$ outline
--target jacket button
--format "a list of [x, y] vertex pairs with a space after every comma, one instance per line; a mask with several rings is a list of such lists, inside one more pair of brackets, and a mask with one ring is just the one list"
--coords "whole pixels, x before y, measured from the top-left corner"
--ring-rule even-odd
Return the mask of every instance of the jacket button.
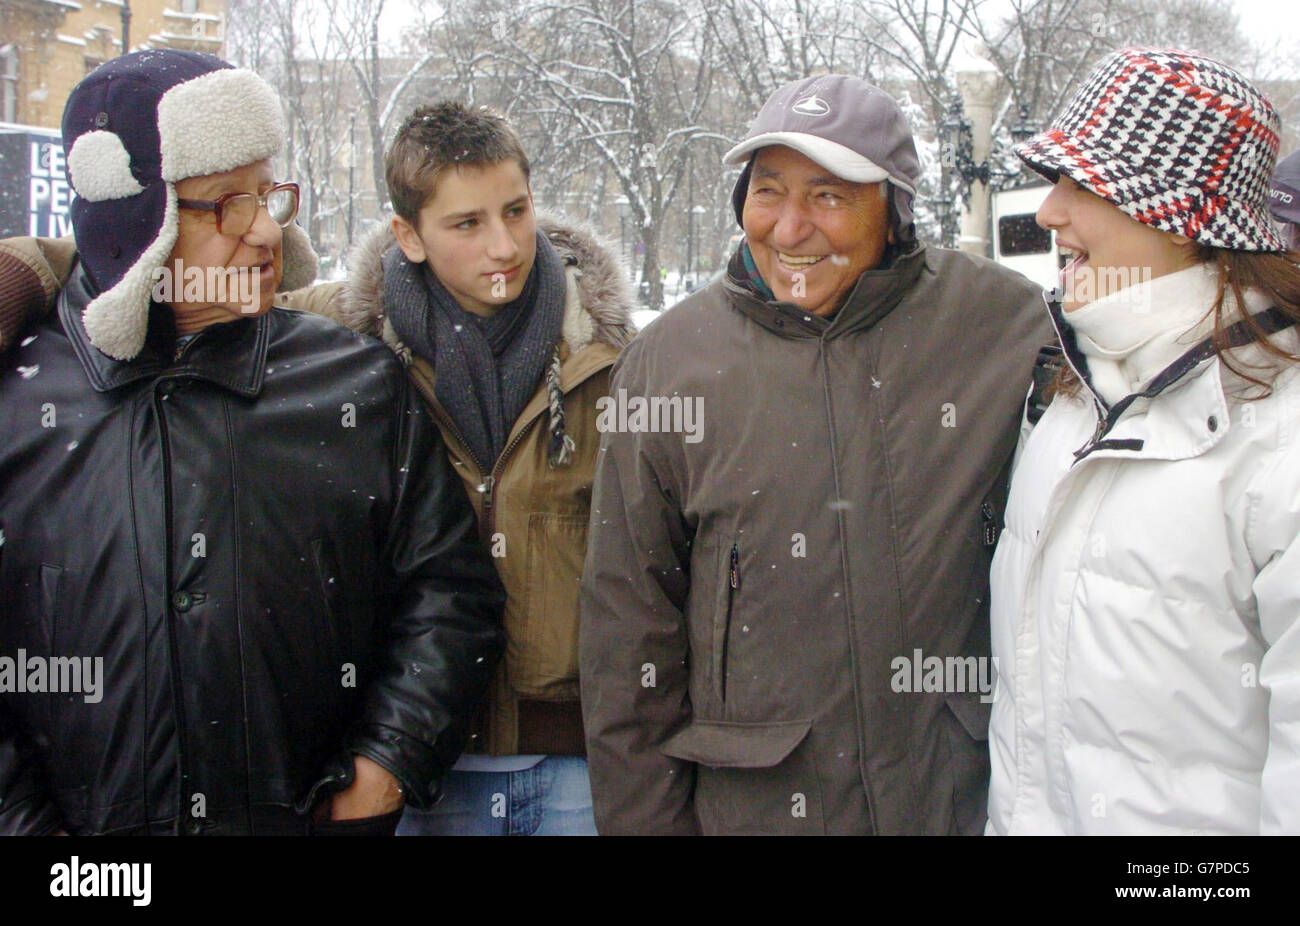
[[1212, 415], [1207, 418], [1207, 426], [1210, 431], [1213, 432], [1217, 431], [1218, 425], [1217, 416]]
[[177, 611], [184, 612], [188, 611], [192, 605], [192, 596], [186, 591], [182, 590], [173, 593], [171, 600], [173, 606]]
[[98, 112], [93, 120], [96, 127], [101, 129], [108, 125], [109, 118], [107, 112]]

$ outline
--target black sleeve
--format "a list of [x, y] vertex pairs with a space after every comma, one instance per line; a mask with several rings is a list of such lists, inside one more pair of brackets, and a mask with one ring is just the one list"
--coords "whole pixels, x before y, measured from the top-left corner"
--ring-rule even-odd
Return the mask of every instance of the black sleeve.
[[408, 806], [426, 809], [438, 795], [443, 774], [454, 763], [466, 741], [471, 714], [485, 693], [505, 644], [501, 618], [505, 597], [495, 567], [478, 536], [476, 519], [437, 430], [403, 374], [399, 429], [392, 463], [397, 487], [383, 557], [387, 572], [386, 610], [377, 620], [380, 636], [374, 678], [365, 692], [361, 719], [347, 737], [346, 751], [368, 757], [390, 771], [401, 783]]

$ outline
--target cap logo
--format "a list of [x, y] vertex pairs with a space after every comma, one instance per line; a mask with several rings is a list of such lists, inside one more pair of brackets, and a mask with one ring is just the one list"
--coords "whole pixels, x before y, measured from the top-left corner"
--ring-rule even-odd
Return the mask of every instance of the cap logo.
[[799, 100], [792, 106], [792, 110], [799, 113], [807, 115], [824, 115], [830, 112], [830, 107], [828, 103], [814, 94], [803, 98]]

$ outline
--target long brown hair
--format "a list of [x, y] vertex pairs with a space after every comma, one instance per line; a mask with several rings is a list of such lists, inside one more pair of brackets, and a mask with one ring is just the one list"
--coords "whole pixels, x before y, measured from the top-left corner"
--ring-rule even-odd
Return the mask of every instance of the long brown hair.
[[[1244, 313], [1245, 291], [1256, 290], [1264, 294], [1283, 315], [1300, 323], [1300, 251], [1274, 252], [1250, 252], [1199, 245], [1196, 254], [1197, 260], [1215, 265], [1217, 272], [1217, 290], [1212, 311], [1214, 320], [1211, 338], [1218, 359], [1234, 373], [1261, 391], [1253, 398], [1263, 398], [1272, 392], [1272, 384], [1279, 370], [1278, 365], [1245, 364], [1233, 356], [1226, 331], [1239, 320], [1234, 316], [1225, 318], [1228, 292]], [[1244, 320], [1246, 329], [1252, 336], [1249, 343], [1257, 343], [1265, 352], [1283, 363], [1300, 363], [1300, 354], [1292, 354], [1277, 346], [1254, 318], [1247, 315]], [[1068, 364], [1064, 363], [1046, 392], [1048, 398], [1058, 394], [1073, 396], [1078, 394], [1082, 386]]]

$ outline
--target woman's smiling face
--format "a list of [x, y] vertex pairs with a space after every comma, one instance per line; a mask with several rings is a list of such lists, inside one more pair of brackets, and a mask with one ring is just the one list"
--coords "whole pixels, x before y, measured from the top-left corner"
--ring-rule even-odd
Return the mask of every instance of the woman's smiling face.
[[1036, 220], [1040, 226], [1056, 231], [1057, 247], [1072, 252], [1076, 255], [1063, 269], [1061, 283], [1065, 293], [1061, 308], [1069, 312], [1140, 280], [1150, 279], [1178, 271], [1195, 263], [1194, 249], [1188, 238], [1155, 229], [1130, 217], [1112, 203], [1083, 188], [1062, 175], [1037, 211]]

